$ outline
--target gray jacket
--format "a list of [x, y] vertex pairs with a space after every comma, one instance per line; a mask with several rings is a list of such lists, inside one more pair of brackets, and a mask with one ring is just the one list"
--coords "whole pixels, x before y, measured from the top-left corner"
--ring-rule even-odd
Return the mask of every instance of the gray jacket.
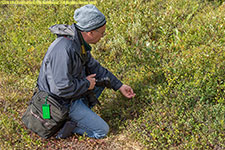
[[[52, 95], [56, 96], [63, 99], [74, 99], [78, 98], [86, 92], [87, 92], [90, 84], [86, 78], [85, 67], [82, 62], [80, 55], [81, 51], [81, 44], [78, 38], [77, 30], [74, 23], [72, 26], [59, 24], [60, 25], [55, 25], [49, 28], [52, 32], [58, 36], [56, 40], [51, 44], [43, 60], [38, 79], [37, 83], [40, 90], [45, 91]], [[121, 81], [116, 78], [112, 73], [100, 65], [100, 63], [94, 59], [91, 55], [90, 51], [87, 51], [87, 68], [91, 74], [96, 74], [96, 80], [105, 77], [109, 77], [111, 81], [112, 88], [117, 91], [122, 85]]]

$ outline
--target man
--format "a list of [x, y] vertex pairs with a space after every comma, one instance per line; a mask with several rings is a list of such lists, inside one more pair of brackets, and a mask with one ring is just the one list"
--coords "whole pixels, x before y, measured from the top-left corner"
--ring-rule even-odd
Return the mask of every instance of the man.
[[44, 91], [57, 98], [69, 103], [72, 100], [70, 108], [69, 116], [72, 121], [76, 122], [76, 126], [73, 131], [73, 133], [81, 134], [81, 135], [85, 134], [89, 137], [97, 138], [102, 138], [106, 136], [109, 130], [108, 124], [94, 112], [91, 109], [95, 103], [91, 103], [87, 97], [88, 93], [93, 90], [98, 98], [105, 87], [95, 87], [96, 79], [100, 79], [106, 77], [110, 79], [111, 86], [115, 91], [118, 90], [127, 98], [131, 98], [135, 96], [135, 94], [130, 86], [122, 84], [113, 74], [103, 67], [92, 57], [90, 52], [91, 48], [90, 44], [96, 44], [104, 35], [106, 27], [106, 23], [105, 16], [93, 5], [86, 5], [74, 11], [74, 18], [77, 23], [71, 26], [65, 25], [55, 25], [49, 28], [54, 34], [57, 34], [57, 38], [50, 46], [43, 60], [38, 79], [38, 89]]

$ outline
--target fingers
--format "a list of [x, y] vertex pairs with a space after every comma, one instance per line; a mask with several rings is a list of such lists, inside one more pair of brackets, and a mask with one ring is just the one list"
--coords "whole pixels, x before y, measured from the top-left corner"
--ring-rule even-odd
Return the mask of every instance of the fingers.
[[128, 93], [124, 96], [128, 98], [132, 98], [136, 95], [132, 93]]
[[134, 93], [132, 87], [131, 89], [130, 87], [130, 91], [133, 95]]
[[89, 86], [88, 90], [90, 90], [94, 89], [96, 83], [96, 79], [95, 78], [96, 74], [92, 74], [86, 77], [86, 79], [90, 82], [90, 86]]
[[134, 93], [132, 88], [129, 86], [127, 86], [127, 93], [128, 91], [129, 95], [133, 95], [132, 96], [136, 94]]
[[122, 85], [120, 89], [119, 88], [120, 91], [125, 97], [130, 98], [134, 97], [136, 95], [133, 91], [133, 90], [130, 86], [126, 85]]
[[135, 96], [135, 92], [134, 94], [132, 89], [130, 89], [128, 93], [127, 91], [127, 97], [130, 98], [134, 97]]
[[94, 78], [96, 75], [96, 74], [92, 74], [86, 77]]

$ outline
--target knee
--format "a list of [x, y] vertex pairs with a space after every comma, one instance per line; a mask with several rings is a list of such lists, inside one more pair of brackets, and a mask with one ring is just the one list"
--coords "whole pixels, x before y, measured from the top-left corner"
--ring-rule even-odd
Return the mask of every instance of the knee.
[[104, 134], [107, 135], [109, 131], [109, 127], [107, 123], [106, 123], [103, 129]]
[[97, 139], [103, 138], [106, 137], [109, 131], [109, 127], [107, 123], [105, 123], [105, 124], [101, 126], [101, 128], [93, 132], [93, 137]]

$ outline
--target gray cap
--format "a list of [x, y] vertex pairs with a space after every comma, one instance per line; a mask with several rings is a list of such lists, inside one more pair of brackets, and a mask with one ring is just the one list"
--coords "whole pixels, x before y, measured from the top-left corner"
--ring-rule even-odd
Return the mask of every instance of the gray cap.
[[76, 26], [79, 30], [87, 32], [94, 30], [101, 27], [102, 26], [106, 23], [105, 17], [94, 5], [90, 4], [89, 4], [75, 10], [74, 14], [74, 18], [77, 23], [76, 22]]

